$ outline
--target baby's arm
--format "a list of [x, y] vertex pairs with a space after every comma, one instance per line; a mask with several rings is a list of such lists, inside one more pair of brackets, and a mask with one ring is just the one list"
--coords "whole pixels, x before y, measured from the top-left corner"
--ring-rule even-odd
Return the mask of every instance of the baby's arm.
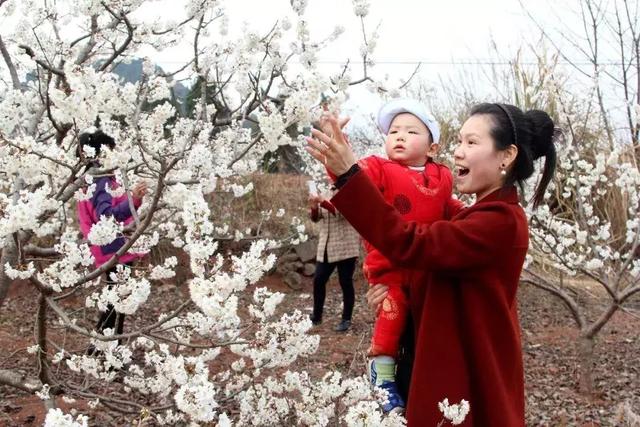
[[465, 208], [465, 205], [459, 200], [452, 197], [447, 200], [445, 208], [445, 219], [450, 219], [452, 218]]

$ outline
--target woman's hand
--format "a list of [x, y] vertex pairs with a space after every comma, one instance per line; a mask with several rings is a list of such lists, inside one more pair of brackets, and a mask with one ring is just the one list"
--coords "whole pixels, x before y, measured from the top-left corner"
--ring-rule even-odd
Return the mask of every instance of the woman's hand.
[[324, 119], [332, 129], [333, 138], [318, 130], [312, 129], [313, 138], [306, 138], [308, 144], [307, 151], [317, 160], [321, 162], [333, 173], [338, 177], [348, 171], [356, 162], [355, 156], [346, 140], [341, 128], [347, 123], [348, 119], [339, 120], [334, 115], [327, 114]]
[[319, 196], [317, 195], [313, 195], [308, 198], [308, 205], [310, 209], [317, 209], [319, 208], [319, 204], [321, 203], [323, 199]]
[[366, 295], [368, 304], [371, 309], [375, 311], [376, 315], [380, 311], [382, 303], [388, 294], [388, 286], [381, 284], [376, 284], [369, 287]]
[[146, 182], [145, 181], [141, 181], [136, 184], [132, 189], [132, 196], [137, 199], [142, 199], [147, 192], [148, 188], [148, 186]]

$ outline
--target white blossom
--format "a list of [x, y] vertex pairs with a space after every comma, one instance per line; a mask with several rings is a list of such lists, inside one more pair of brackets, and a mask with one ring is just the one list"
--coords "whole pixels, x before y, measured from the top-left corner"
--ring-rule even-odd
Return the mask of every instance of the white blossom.
[[110, 280], [114, 282], [114, 286], [105, 287], [99, 292], [95, 292], [88, 297], [85, 304], [89, 307], [95, 306], [102, 311], [106, 311], [108, 306], [112, 305], [118, 313], [131, 314], [135, 313], [140, 306], [145, 303], [151, 291], [150, 284], [147, 279], [134, 277], [131, 273], [131, 269], [126, 268], [122, 265], [118, 265], [115, 273], [111, 273]]
[[360, 17], [364, 17], [368, 14], [370, 5], [368, 0], [352, 0], [353, 2], [354, 12], [356, 16]]
[[438, 403], [438, 409], [442, 412], [444, 417], [448, 420], [454, 425], [458, 425], [462, 423], [466, 417], [470, 410], [469, 402], [463, 399], [457, 404], [450, 405], [446, 397], [443, 401]]
[[102, 215], [97, 223], [92, 226], [88, 236], [89, 241], [93, 244], [103, 246], [113, 242], [122, 232], [122, 224], [118, 222], [111, 216], [106, 216]]
[[47, 400], [51, 398], [50, 393], [49, 395], [50, 390], [50, 386], [48, 384], [44, 384], [41, 389], [41, 390], [35, 392], [36, 395], [42, 400]]
[[13, 280], [20, 279], [24, 280], [30, 278], [35, 272], [35, 268], [33, 262], [29, 262], [23, 269], [14, 269], [9, 263], [5, 263], [4, 269], [7, 276]]
[[183, 385], [178, 391], [175, 396], [175, 401], [178, 408], [182, 411], [189, 414], [195, 421], [207, 422], [214, 419], [218, 405], [214, 398], [216, 393], [215, 387], [210, 382], [206, 381], [201, 383]]
[[32, 354], [34, 354], [40, 351], [40, 346], [37, 344], [34, 345], [27, 348], [27, 353]]
[[177, 265], [177, 258], [174, 256], [166, 258], [163, 265], [154, 266], [150, 274], [149, 278], [152, 280], [156, 280], [167, 279], [175, 276], [175, 272], [174, 269]]
[[44, 427], [88, 427], [88, 416], [79, 415], [74, 419], [71, 415], [63, 413], [61, 409], [57, 408], [53, 408], [48, 411], [44, 421]]
[[[275, 264], [274, 248], [306, 240], [304, 222], [294, 216], [291, 223], [280, 224], [284, 208], [239, 223], [220, 199], [231, 195], [252, 202], [246, 195], [255, 190], [250, 174], [260, 171], [268, 154], [287, 144], [302, 151], [304, 142], [295, 134], [317, 117], [322, 95], [347, 90], [353, 72], [338, 65], [325, 74], [318, 69], [319, 49], [333, 42], [345, 29], [326, 27], [318, 40], [304, 16], [308, 0], [291, 1], [292, 11], [267, 37], [249, 26], [237, 37], [227, 31], [233, 22], [220, 0], [184, 0], [181, 9], [190, 23], [202, 22], [202, 28], [183, 24], [183, 17], [152, 14], [153, 2], [138, 0], [62, 0], [44, 3], [27, 0], [7, 3], [0, 13], [16, 12], [9, 50], [20, 77], [37, 69], [35, 61], [57, 67], [56, 84], [49, 83], [46, 70], [25, 81], [21, 89], [0, 88], [0, 132], [5, 140], [0, 146], [0, 231], [2, 245], [11, 244], [14, 233], [25, 232], [29, 244], [48, 245], [56, 254], [45, 261], [2, 266], [9, 277], [26, 279], [35, 276], [48, 290], [86, 296], [83, 301], [91, 318], [112, 305], [118, 313], [133, 314], [148, 301], [152, 292], [164, 292], [165, 286], [151, 287], [150, 280], [169, 280], [182, 290], [176, 274], [178, 259], [187, 271], [189, 295], [159, 295], [173, 308], [181, 307], [180, 312], [158, 313], [157, 318], [139, 317], [133, 330], [144, 330], [149, 321], [160, 324], [148, 334], [118, 341], [112, 328], [90, 333], [89, 343], [99, 351], [93, 355], [71, 354], [61, 349], [51, 358], [57, 369], [71, 371], [87, 378], [87, 392], [106, 382], [132, 401], [156, 407], [175, 402], [175, 408], [157, 413], [156, 422], [166, 425], [212, 423], [221, 426], [260, 423], [275, 413], [288, 422], [304, 424], [339, 422], [337, 408], [354, 407], [364, 400], [385, 420], [365, 381], [331, 374], [315, 382], [307, 375], [272, 376], [274, 368], [281, 372], [318, 349], [320, 337], [310, 334], [311, 323], [302, 312], [281, 314], [279, 304], [287, 297], [257, 284]], [[134, 63], [141, 45], [162, 52], [183, 40], [192, 40], [197, 30], [199, 39], [198, 62], [191, 58], [175, 68], [198, 76], [208, 93], [203, 101], [195, 91], [193, 112], [185, 115], [184, 105], [167, 101], [178, 84], [163, 77], [151, 58], [142, 58], [142, 78], [133, 83], [124, 82], [114, 65]], [[114, 199], [125, 195], [125, 189], [144, 179], [149, 185], [148, 195], [137, 211], [139, 219], [126, 226], [110, 216], [98, 218], [84, 242], [76, 216], [78, 203], [91, 202], [100, 176], [116, 177], [104, 190]], [[125, 255], [153, 252], [131, 269], [119, 264], [105, 285], [104, 274], [97, 274], [92, 250], [133, 234], [139, 236]], [[93, 160], [90, 165], [77, 163], [78, 137], [81, 132], [96, 132], [98, 128], [115, 139], [114, 149], [82, 147], [84, 158]], [[68, 298], [58, 307], [66, 313], [55, 324], [70, 331], [87, 326], [76, 298]], [[44, 425], [87, 425], [86, 417], [75, 418], [52, 409]], [[230, 253], [218, 251], [219, 241], [234, 237], [253, 242], [247, 250]], [[86, 16], [95, 17], [97, 33], [79, 43], [70, 28], [86, 26]], [[272, 240], [253, 240], [271, 220], [284, 226]], [[367, 2], [354, 2], [354, 12], [362, 19], [370, 11]], [[330, 102], [332, 109], [346, 100], [345, 93], [335, 93]], [[101, 62], [115, 53], [113, 46], [125, 48], [112, 64]], [[130, 25], [135, 30], [131, 44], [122, 43]], [[33, 48], [33, 58], [16, 48], [19, 44]], [[367, 52], [374, 48], [376, 36], [371, 34]], [[101, 402], [97, 398], [87, 403], [94, 410]], [[245, 303], [245, 292], [253, 292], [253, 299]], [[227, 358], [230, 349], [234, 360], [226, 366]]]

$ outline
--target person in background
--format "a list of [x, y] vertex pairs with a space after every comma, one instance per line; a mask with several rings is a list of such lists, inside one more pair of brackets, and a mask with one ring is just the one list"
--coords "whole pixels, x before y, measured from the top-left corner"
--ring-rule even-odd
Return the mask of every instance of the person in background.
[[[314, 325], [319, 325], [322, 321], [324, 305], [326, 294], [326, 285], [333, 271], [337, 268], [339, 282], [343, 296], [343, 307], [341, 320], [333, 329], [338, 332], [345, 332], [350, 328], [355, 298], [353, 276], [360, 251], [360, 237], [344, 218], [331, 204], [328, 199], [318, 194], [315, 184], [310, 189], [308, 202], [310, 219], [319, 224], [319, 237], [316, 258], [316, 268], [313, 281], [313, 311], [310, 318]], [[313, 125], [315, 129], [320, 129], [327, 134], [331, 134], [331, 125], [326, 121], [321, 120]]]
[[340, 332], [346, 331], [350, 328], [355, 298], [355, 293], [353, 281], [353, 275], [359, 254], [359, 237], [357, 233], [334, 207], [324, 197], [312, 194], [309, 198], [309, 212], [311, 220], [319, 224], [319, 237], [316, 258], [316, 268], [313, 281], [313, 312], [310, 317], [313, 324], [317, 325], [322, 322], [324, 305], [326, 293], [326, 285], [333, 271], [337, 268], [339, 282], [343, 296], [343, 307], [341, 321], [335, 326], [334, 330]]
[[[127, 225], [133, 221], [133, 216], [126, 192], [116, 196], [120, 186], [117, 182], [114, 175], [108, 174], [94, 178], [93, 185], [95, 185], [92, 196], [88, 199], [79, 201], [77, 205], [77, 211], [80, 229], [86, 240], [92, 228], [103, 216], [111, 216], [117, 221]], [[99, 130], [80, 134], [77, 154], [80, 159], [88, 161], [87, 170], [92, 167], [99, 167], [98, 157], [104, 148], [111, 149], [115, 148], [115, 139]], [[112, 329], [114, 334], [123, 334], [124, 314], [118, 313], [112, 305], [108, 305], [107, 310], [101, 313], [95, 328], [97, 332], [102, 332], [106, 329]], [[99, 267], [110, 260], [115, 253], [124, 245], [126, 240], [125, 236], [121, 236], [105, 246], [90, 245], [90, 250], [95, 260], [95, 268]], [[104, 273], [108, 287], [115, 285], [111, 275], [116, 274], [118, 265], [123, 265], [130, 269], [134, 261], [144, 255], [127, 252], [119, 257], [116, 264]], [[142, 204], [142, 199], [147, 191], [147, 184], [143, 181], [134, 186], [131, 190], [134, 208], [137, 209]], [[91, 345], [87, 351], [89, 355], [96, 353], [96, 349]]]

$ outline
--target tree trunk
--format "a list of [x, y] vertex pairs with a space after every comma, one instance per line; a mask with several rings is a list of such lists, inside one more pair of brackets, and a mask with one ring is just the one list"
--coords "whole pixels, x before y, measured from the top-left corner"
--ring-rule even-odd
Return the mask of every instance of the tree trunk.
[[4, 265], [8, 263], [15, 268], [17, 260], [18, 251], [14, 240], [10, 234], [9, 236], [5, 237], [5, 243], [0, 260], [0, 309], [1, 309], [12, 281], [13, 280], [6, 275]]
[[592, 396], [594, 393], [594, 387], [592, 374], [594, 365], [595, 351], [595, 339], [592, 337], [580, 335], [577, 348], [579, 361], [578, 372], [578, 389], [580, 393], [586, 396]]
[[44, 384], [51, 384], [51, 380], [49, 374], [49, 368], [47, 358], [47, 327], [46, 323], [47, 313], [47, 305], [45, 295], [40, 294], [38, 301], [38, 308], [35, 328], [36, 328], [35, 332], [37, 339], [37, 343], [40, 347], [37, 355], [39, 370], [38, 374], [40, 381]]

